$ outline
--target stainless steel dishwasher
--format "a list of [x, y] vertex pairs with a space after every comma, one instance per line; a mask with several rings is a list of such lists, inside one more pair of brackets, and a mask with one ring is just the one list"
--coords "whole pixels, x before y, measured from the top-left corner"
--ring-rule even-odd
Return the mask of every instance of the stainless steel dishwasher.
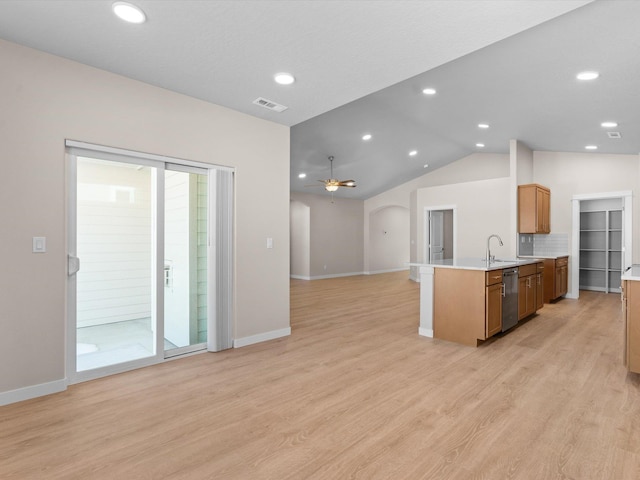
[[502, 332], [503, 332], [515, 326], [518, 322], [518, 268], [516, 267], [503, 269], [503, 285], [502, 318]]

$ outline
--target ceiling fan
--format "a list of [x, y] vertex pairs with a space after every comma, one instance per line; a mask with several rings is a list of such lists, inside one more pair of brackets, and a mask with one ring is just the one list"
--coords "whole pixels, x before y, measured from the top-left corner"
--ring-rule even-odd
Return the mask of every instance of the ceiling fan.
[[[330, 162], [331, 168], [330, 174], [330, 178], [326, 180], [319, 180], [317, 181], [322, 182], [325, 189], [330, 192], [335, 192], [340, 187], [348, 187], [352, 188], [356, 187], [355, 180], [340, 180], [333, 178], [333, 164], [334, 156], [329, 156], [328, 158]], [[321, 185], [305, 185], [308, 187], [312, 187], [319, 186]]]

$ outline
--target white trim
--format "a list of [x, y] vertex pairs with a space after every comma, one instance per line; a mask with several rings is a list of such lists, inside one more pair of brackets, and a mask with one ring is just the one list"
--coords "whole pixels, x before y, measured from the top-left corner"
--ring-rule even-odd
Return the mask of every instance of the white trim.
[[30, 386], [0, 393], [0, 406], [3, 406], [18, 402], [65, 391], [67, 387], [67, 380], [64, 379], [54, 381]]
[[233, 343], [234, 348], [238, 348], [271, 340], [291, 335], [291, 328], [287, 327], [282, 329], [266, 332], [259, 334], [241, 338], [235, 339]]
[[621, 199], [623, 204], [624, 216], [623, 227], [624, 237], [622, 246], [624, 255], [623, 260], [622, 270], [631, 265], [633, 257], [633, 240], [632, 235], [633, 227], [632, 223], [633, 195], [633, 191], [627, 190], [626, 191], [594, 193], [592, 194], [577, 194], [572, 196], [572, 221], [571, 244], [571, 250], [570, 255], [574, 258], [571, 262], [571, 288], [564, 297], [578, 300], [579, 296], [579, 250], [580, 202], [586, 200], [617, 199]]
[[433, 329], [426, 329], [428, 328], [419, 327], [419, 335], [422, 336], [433, 338], [434, 332], [433, 334]]
[[[138, 160], [143, 159], [159, 162], [168, 163], [174, 163], [182, 165], [209, 169], [214, 168], [220, 170], [225, 170], [235, 172], [235, 168], [233, 167], [194, 161], [185, 159], [130, 150], [82, 142], [66, 139], [65, 146], [69, 148], [89, 151], [92, 152], [100, 152], [120, 156], [133, 157]], [[77, 154], [76, 151], [71, 153]]]
[[422, 263], [428, 263], [430, 260], [429, 244], [430, 232], [429, 211], [452, 210], [453, 214], [452, 226], [453, 232], [453, 259], [457, 259], [457, 205], [453, 204], [454, 205], [430, 206], [425, 206], [423, 212], [423, 254]]
[[307, 276], [297, 275], [292, 275], [294, 274], [290, 275], [290, 278], [294, 279], [307, 280], [311, 280], [311, 277]]
[[353, 276], [356, 276], [363, 275], [366, 273], [363, 271], [360, 272], [354, 272], [338, 274], [334, 274], [315, 276], [313, 276], [309, 279], [314, 280], [334, 278]]
[[364, 272], [364, 275], [371, 275], [387, 273], [402, 271], [410, 271], [410, 267], [399, 267], [399, 268], [380, 270], [372, 271], [368, 271]]
[[632, 191], [627, 191], [609, 192], [605, 192], [590, 194], [576, 194], [572, 196], [572, 200], [593, 200], [604, 199], [619, 198], [627, 196], [632, 196]]

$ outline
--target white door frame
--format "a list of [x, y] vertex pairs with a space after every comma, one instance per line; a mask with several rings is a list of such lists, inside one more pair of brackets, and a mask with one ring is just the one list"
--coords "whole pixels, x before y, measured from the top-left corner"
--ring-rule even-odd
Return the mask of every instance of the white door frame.
[[440, 206], [428, 206], [424, 207], [423, 220], [423, 263], [429, 263], [430, 259], [429, 245], [430, 239], [430, 228], [429, 215], [431, 211], [450, 210], [453, 212], [453, 255], [453, 259], [457, 258], [457, 205], [442, 205]]
[[572, 222], [570, 274], [571, 284], [567, 297], [575, 299], [579, 299], [579, 253], [580, 235], [579, 231], [580, 221], [580, 202], [585, 200], [622, 199], [623, 217], [623, 243], [622, 250], [623, 256], [622, 267], [623, 273], [626, 268], [631, 266], [633, 261], [632, 216], [633, 195], [632, 191], [619, 191], [617, 192], [609, 192], [589, 194], [581, 194], [573, 195], [572, 200]]

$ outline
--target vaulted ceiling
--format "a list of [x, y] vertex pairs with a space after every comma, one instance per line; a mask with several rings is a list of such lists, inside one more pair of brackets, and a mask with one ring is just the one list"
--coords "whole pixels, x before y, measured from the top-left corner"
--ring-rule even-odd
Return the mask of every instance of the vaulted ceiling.
[[[112, 1], [38, 0], [3, 0], [0, 4], [0, 38], [12, 41], [291, 127], [291, 190], [316, 191], [303, 186], [329, 176], [328, 155], [335, 155], [335, 177], [357, 180], [357, 189], [341, 189], [336, 194], [364, 199], [476, 151], [507, 153], [509, 140], [516, 138], [539, 150], [582, 151], [587, 144], [597, 145], [599, 153], [640, 153], [640, 95], [636, 94], [640, 68], [640, 1], [445, 0], [415, 1], [394, 0], [328, 1], [252, 1], [132, 0], [147, 14], [147, 22], [140, 25], [125, 24], [111, 13]], [[252, 103], [258, 96], [289, 107], [279, 114]], [[280, 86], [272, 80], [275, 72], [291, 72], [296, 78], [294, 85]], [[616, 120], [622, 139], [610, 139], [600, 123]], [[597, 70], [601, 77], [591, 82], [578, 82], [574, 76], [581, 70]], [[435, 96], [421, 93], [425, 87], [435, 88]], [[369, 141], [361, 140], [365, 132], [373, 135]], [[478, 123], [488, 123], [489, 129], [479, 129]]]

